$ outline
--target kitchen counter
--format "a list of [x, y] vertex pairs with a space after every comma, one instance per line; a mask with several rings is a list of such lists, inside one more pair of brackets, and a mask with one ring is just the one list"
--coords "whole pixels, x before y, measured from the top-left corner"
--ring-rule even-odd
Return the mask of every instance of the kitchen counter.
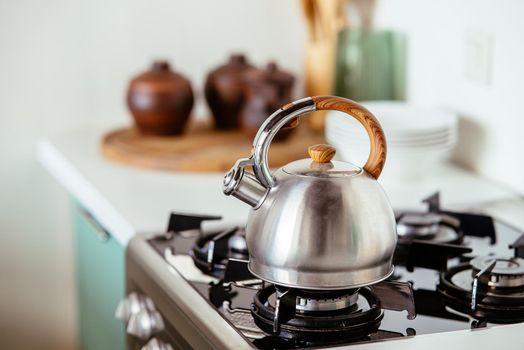
[[[248, 207], [239, 201], [222, 194], [222, 179], [224, 174], [174, 173], [139, 169], [118, 164], [103, 158], [99, 151], [99, 143], [105, 131], [98, 129], [90, 129], [60, 134], [41, 141], [38, 146], [38, 159], [47, 170], [75, 199], [109, 232], [124, 246], [134, 234], [142, 232], [163, 231], [167, 224], [168, 216], [171, 211], [206, 214], [221, 215], [224, 219], [221, 224], [242, 224], [247, 217]], [[451, 208], [481, 208], [486, 211], [496, 208], [497, 214], [509, 216], [507, 221], [523, 219], [507, 214], [517, 209], [524, 210], [521, 199], [514, 193], [453, 165], [444, 165], [422, 181], [405, 183], [399, 183], [389, 179], [380, 179], [394, 208], [401, 209], [421, 207], [420, 200], [438, 190], [442, 192], [441, 198], [443, 206]], [[511, 203], [510, 208], [500, 203]]]

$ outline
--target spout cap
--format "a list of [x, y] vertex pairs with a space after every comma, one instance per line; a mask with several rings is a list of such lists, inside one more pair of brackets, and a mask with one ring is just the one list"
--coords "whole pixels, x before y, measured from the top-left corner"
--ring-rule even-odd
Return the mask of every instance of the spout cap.
[[223, 180], [223, 193], [226, 195], [230, 195], [235, 191], [238, 186], [241, 179], [244, 171], [243, 168], [235, 167], [233, 167], [225, 176]]

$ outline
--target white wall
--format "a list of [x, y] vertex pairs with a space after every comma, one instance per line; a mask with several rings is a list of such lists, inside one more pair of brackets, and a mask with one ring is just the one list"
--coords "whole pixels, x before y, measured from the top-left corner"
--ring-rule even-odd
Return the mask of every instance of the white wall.
[[[524, 149], [524, 97], [522, 85], [524, 78], [524, 47], [522, 43], [524, 2], [519, 0], [492, 1], [488, 0], [443, 0], [439, 1], [421, 0], [387, 0], [380, 3], [377, 16], [378, 25], [405, 31], [409, 36], [409, 99], [416, 103], [436, 105], [458, 111], [461, 116], [460, 129], [462, 139], [456, 150], [454, 158], [459, 162], [502, 184], [524, 193], [524, 163], [522, 153]], [[469, 62], [466, 58], [467, 37], [478, 34], [491, 37], [492, 45], [490, 82], [485, 84], [469, 80], [465, 77], [465, 67]]]
[[38, 165], [35, 158], [36, 141], [46, 135], [92, 125], [118, 125], [131, 122], [124, 103], [126, 85], [131, 76], [145, 69], [153, 58], [168, 58], [176, 69], [189, 76], [200, 99], [200, 114], [206, 114], [202, 107], [201, 88], [207, 71], [225, 60], [231, 51], [244, 51], [257, 64], [263, 64], [270, 59], [275, 59], [285, 68], [297, 74], [301, 71], [305, 34], [297, 1], [261, 0], [247, 2], [240, 0], [217, 1], [211, 0], [176, 1], [104, 0], [77, 1], [59, 0], [40, 1], [20, 0], [14, 1], [0, 0], [0, 230], [0, 348], [73, 349], [75, 323], [71, 242], [67, 195]]

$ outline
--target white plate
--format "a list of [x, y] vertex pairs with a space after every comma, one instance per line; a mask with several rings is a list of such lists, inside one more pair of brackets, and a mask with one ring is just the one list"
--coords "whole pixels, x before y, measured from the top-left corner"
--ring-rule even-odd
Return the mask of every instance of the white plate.
[[[427, 132], [422, 130], [415, 133], [400, 133], [385, 127], [383, 130], [388, 137], [394, 139], [403, 139], [416, 140], [442, 137], [456, 132], [458, 128], [455, 126], [450, 126], [450, 127], [442, 130]], [[348, 135], [366, 135], [364, 128], [360, 125], [346, 125], [353, 121], [349, 120], [334, 120], [331, 117], [326, 124], [326, 132], [330, 132], [334, 131]]]
[[[438, 136], [440, 137], [424, 138], [417, 139], [399, 138], [394, 138], [386, 134], [386, 141], [390, 144], [413, 145], [435, 144], [446, 143], [451, 140], [457, 140], [457, 132], [451, 132], [446, 135]], [[358, 142], [369, 142], [369, 138], [366, 134], [362, 135], [359, 133], [354, 133], [350, 134], [339, 131], [333, 130], [327, 130], [326, 135], [344, 140], [354, 140]]]
[[[406, 146], [394, 144], [388, 144], [388, 150], [398, 150], [398, 152], [413, 153], [419, 153], [428, 151], [439, 150], [445, 150], [452, 149], [456, 144], [456, 140], [451, 140], [450, 142], [441, 144], [431, 145]], [[342, 140], [338, 138], [334, 138], [326, 135], [326, 139], [328, 143], [335, 147], [338, 151], [342, 149], [349, 149], [353, 150], [360, 151], [367, 153], [369, 152], [369, 142], [356, 142], [348, 140]]]
[[416, 106], [403, 102], [387, 101], [378, 101], [374, 102], [364, 102], [363, 105], [371, 111], [379, 120], [382, 126], [389, 131], [407, 134], [417, 134], [423, 131], [427, 132], [439, 130], [445, 130], [456, 125], [457, 121], [456, 114], [446, 111], [433, 108], [429, 108]]
[[[421, 133], [410, 135], [400, 135], [390, 131], [391, 130], [384, 129], [385, 134], [389, 139], [408, 140], [414, 140], [412, 141], [422, 140], [445, 137], [449, 135], [453, 134], [457, 132], [457, 128], [451, 128], [446, 130], [438, 132], [428, 133]], [[333, 125], [328, 122], [326, 126], [326, 132], [335, 132], [349, 136], [353, 135], [357, 137], [365, 135], [365, 130], [361, 127], [352, 128], [348, 128], [338, 125]]]
[[[392, 139], [386, 136], [386, 140], [389, 147], [414, 147], [435, 146], [453, 144], [455, 144], [457, 140], [457, 135], [456, 134], [441, 138], [412, 141], [414, 140], [398, 140]], [[327, 138], [336, 140], [342, 143], [361, 144], [369, 144], [369, 138], [365, 137], [357, 136], [349, 136], [336, 132], [330, 132], [325, 134]]]
[[[378, 101], [376, 102], [364, 102], [363, 105], [369, 109], [377, 118], [388, 135], [402, 137], [426, 137], [456, 129], [457, 125], [457, 118], [456, 114], [438, 109], [421, 107], [411, 105], [404, 102], [386, 101]], [[340, 130], [352, 132], [359, 127], [359, 123], [340, 112], [332, 111], [328, 113], [327, 127], [333, 127]]]
[[[410, 153], [408, 156], [394, 150], [389, 150], [384, 169], [381, 178], [390, 177], [405, 181], [422, 179], [432, 172], [436, 167], [438, 163], [448, 158], [451, 154], [450, 150], [437, 150], [429, 152]], [[368, 156], [366, 152], [355, 150], [348, 150], [345, 152], [337, 152], [336, 158], [348, 162], [361, 166], [365, 163]]]

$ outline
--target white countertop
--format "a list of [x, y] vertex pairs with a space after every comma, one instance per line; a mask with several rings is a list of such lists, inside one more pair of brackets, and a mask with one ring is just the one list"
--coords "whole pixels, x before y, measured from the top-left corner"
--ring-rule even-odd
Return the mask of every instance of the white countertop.
[[524, 338], [520, 336], [524, 330], [524, 323], [497, 326], [472, 330], [467, 330], [441, 333], [425, 334], [407, 338], [399, 338], [394, 340], [339, 347], [332, 348], [332, 350], [340, 350], [344, 349], [359, 350], [417, 350], [421, 349], [430, 350], [445, 349], [450, 350], [454, 349], [469, 350], [483, 350], [502, 349], [507, 350], [511, 349], [520, 350], [524, 348]]
[[[176, 211], [191, 213], [221, 215], [224, 219], [222, 224], [241, 224], [245, 221], [249, 208], [236, 199], [222, 194], [222, 179], [224, 174], [177, 173], [139, 169], [115, 163], [103, 158], [99, 151], [99, 143], [104, 133], [103, 130], [90, 129], [71, 132], [51, 137], [40, 142], [38, 146], [38, 157], [41, 163], [97, 220], [109, 232], [124, 246], [135, 233], [166, 230], [169, 212]], [[495, 202], [497, 214], [509, 216], [508, 222], [516, 215], [506, 215], [518, 208], [524, 210], [521, 199], [514, 193], [452, 165], [445, 165], [423, 180], [418, 182], [412, 181], [402, 184], [386, 179], [381, 182], [395, 209], [421, 207], [420, 200], [437, 190], [441, 190], [441, 198], [443, 206], [451, 208], [470, 207], [481, 207], [490, 209]], [[521, 221], [524, 228], [523, 218], [515, 218]]]

